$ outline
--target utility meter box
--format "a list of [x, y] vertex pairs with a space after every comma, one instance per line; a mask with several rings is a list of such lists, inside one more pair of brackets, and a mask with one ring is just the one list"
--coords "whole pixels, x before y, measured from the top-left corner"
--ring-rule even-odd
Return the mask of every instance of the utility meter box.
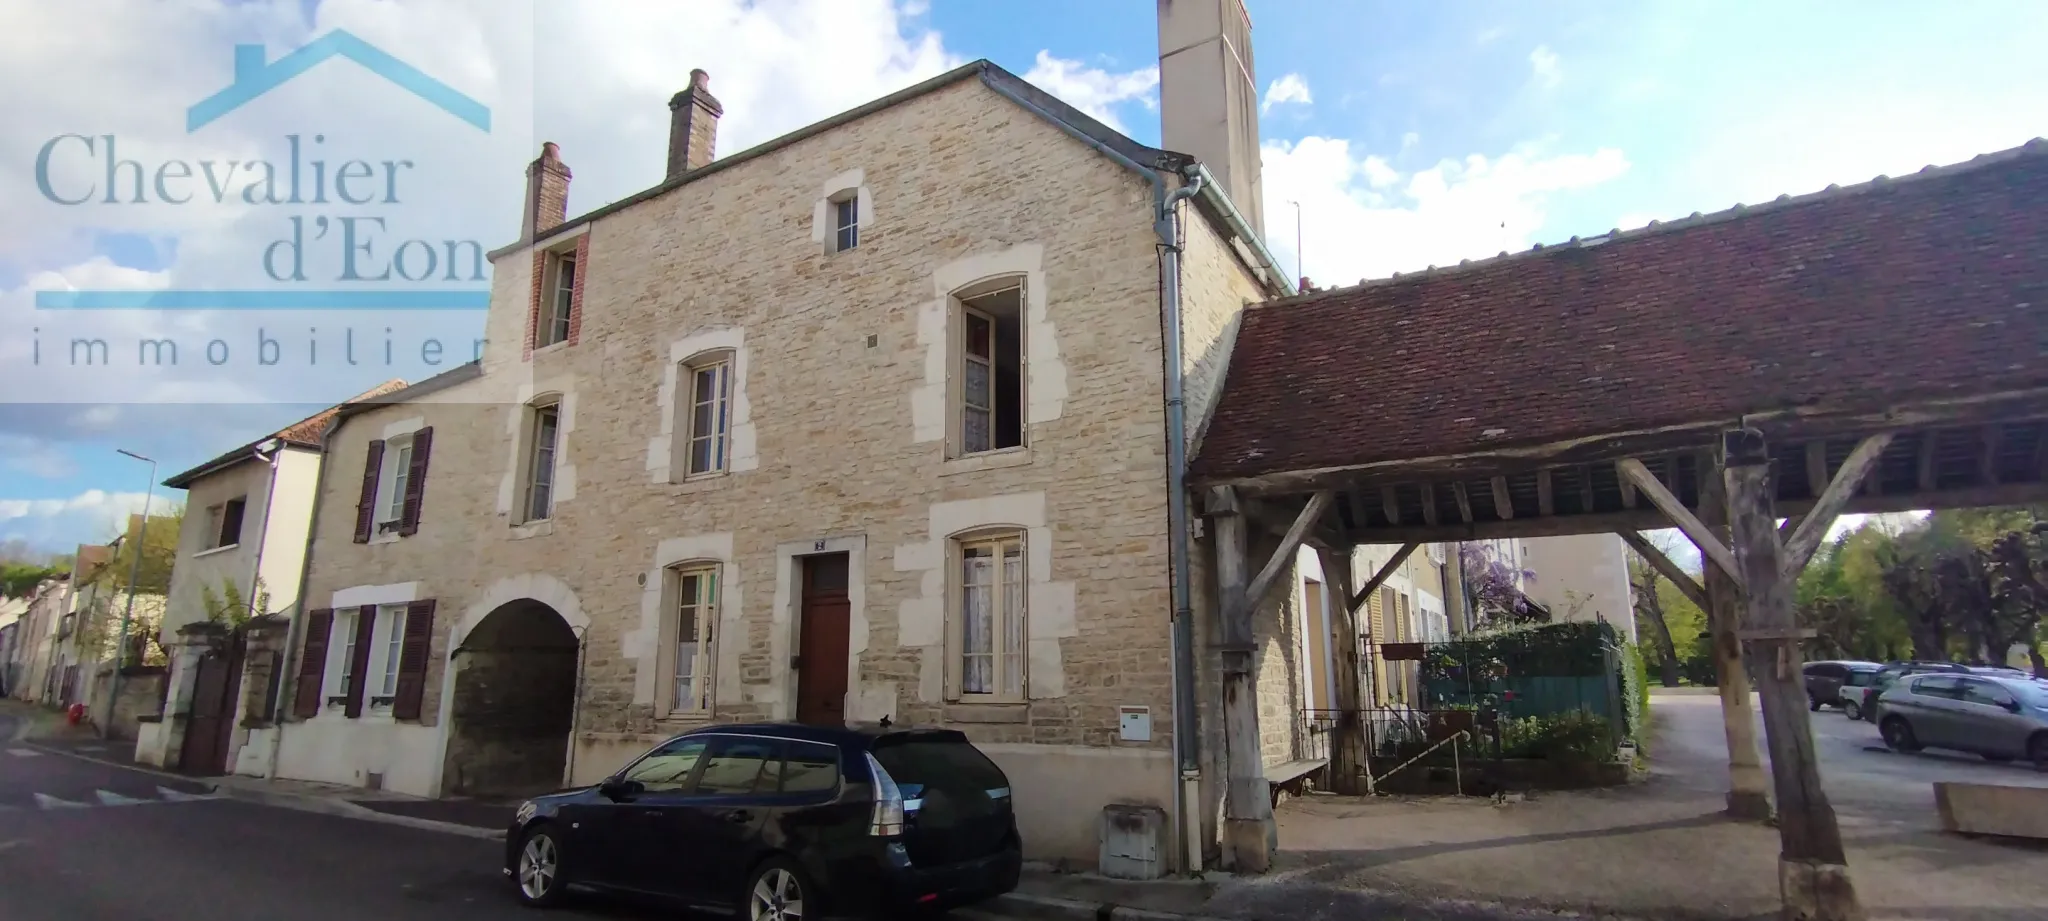
[[1160, 807], [1129, 804], [1111, 804], [1104, 807], [1100, 821], [1099, 873], [1111, 878], [1135, 880], [1159, 879], [1165, 875], [1164, 846], [1168, 825], [1166, 813]]

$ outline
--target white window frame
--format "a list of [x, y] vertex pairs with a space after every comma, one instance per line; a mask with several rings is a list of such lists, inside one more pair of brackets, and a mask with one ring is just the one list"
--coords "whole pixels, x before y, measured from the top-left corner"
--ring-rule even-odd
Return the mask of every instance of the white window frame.
[[[665, 570], [664, 609], [663, 694], [668, 715], [674, 717], [704, 716], [711, 711], [715, 696], [716, 632], [721, 596], [722, 567], [719, 563], [698, 561], [675, 564]], [[692, 685], [686, 692], [682, 685], [682, 648], [685, 643], [695, 644], [689, 679]], [[695, 622], [691, 636], [685, 637], [682, 630], [684, 608], [694, 608]], [[684, 592], [694, 581], [695, 592], [690, 594]]]
[[543, 285], [543, 300], [539, 327], [535, 332], [535, 348], [541, 348], [567, 342], [572, 316], [575, 290], [582, 268], [578, 263], [575, 250], [548, 252], [544, 261], [546, 275]]
[[407, 435], [387, 440], [379, 477], [379, 487], [376, 505], [376, 517], [379, 532], [394, 531], [403, 519], [405, 504], [405, 494], [410, 478], [410, 463], [414, 447], [412, 435]]
[[[330, 649], [335, 650], [338, 657], [327, 673], [332, 676], [333, 686], [323, 689], [323, 702], [327, 707], [339, 709], [345, 708], [352, 668], [359, 620], [362, 612], [358, 606], [334, 610], [330, 625]], [[340, 643], [333, 640], [338, 632], [340, 636]]]
[[[707, 477], [727, 473], [730, 466], [733, 380], [736, 363], [731, 352], [716, 352], [688, 360], [679, 365], [676, 403], [678, 415], [676, 430], [682, 457], [683, 478]], [[711, 402], [699, 402], [698, 383], [701, 375], [716, 375], [715, 389]], [[715, 419], [708, 435], [698, 436], [695, 423], [707, 412]], [[700, 442], [710, 442], [705, 466], [699, 468], [696, 448]]]
[[[1027, 531], [1020, 528], [991, 529], [952, 539], [947, 578], [948, 681], [951, 699], [964, 703], [1023, 703], [1029, 698], [1029, 572]], [[987, 652], [969, 652], [967, 560], [977, 551], [988, 551], [991, 562], [987, 587], [989, 609]], [[986, 684], [970, 688], [969, 657], [986, 657], [990, 664]], [[1016, 585], [1014, 600], [1005, 586]]]
[[[524, 459], [521, 481], [521, 522], [537, 522], [551, 519], [557, 498], [557, 478], [560, 468], [562, 405], [559, 400], [531, 403], [526, 409]], [[553, 421], [552, 432], [543, 440], [543, 420], [551, 417]], [[545, 493], [544, 508], [536, 502], [543, 489]]]
[[367, 695], [370, 703], [381, 709], [389, 709], [397, 693], [397, 680], [402, 670], [404, 628], [408, 606], [404, 604], [387, 604], [378, 606], [373, 651], [374, 681], [370, 683]]
[[[957, 458], [1026, 450], [1030, 444], [1028, 425], [1029, 350], [1025, 322], [1029, 307], [1027, 282], [1021, 274], [986, 280], [956, 291], [950, 298], [950, 342], [948, 368], [948, 442], [951, 456]], [[998, 330], [1001, 318], [970, 305], [969, 301], [1014, 289], [1017, 293], [1018, 392], [1015, 407], [1005, 409], [998, 397], [997, 378], [1000, 363]], [[967, 389], [969, 363], [984, 365], [987, 370], [988, 447], [972, 449], [968, 443], [966, 419], [970, 408], [981, 409], [971, 404]], [[984, 358], [970, 355], [968, 329], [970, 318], [981, 320], [989, 325], [989, 354]], [[1012, 413], [1016, 413], [1019, 437], [1017, 446], [996, 447], [996, 434]]]
[[858, 247], [860, 231], [859, 218], [859, 204], [857, 190], [847, 190], [828, 199], [829, 240], [831, 252], [836, 253], [849, 251]]

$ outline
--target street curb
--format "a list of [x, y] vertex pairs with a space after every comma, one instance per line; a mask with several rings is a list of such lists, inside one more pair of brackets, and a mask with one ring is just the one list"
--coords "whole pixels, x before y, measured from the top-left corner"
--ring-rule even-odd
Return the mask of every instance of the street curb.
[[250, 788], [233, 782], [205, 781], [174, 773], [65, 750], [26, 740], [17, 740], [29, 747], [44, 752], [87, 762], [111, 766], [167, 779], [209, 785], [213, 793], [227, 798], [266, 806], [375, 822], [486, 840], [504, 840], [504, 831], [457, 823], [386, 813], [341, 799]]
[[1080, 921], [1226, 921], [1215, 916], [1193, 915], [1136, 908], [1109, 903], [1095, 903], [1023, 893], [1011, 892], [982, 903], [989, 908], [1000, 910], [1003, 917], [1008, 917], [1062, 921], [1069, 919]]

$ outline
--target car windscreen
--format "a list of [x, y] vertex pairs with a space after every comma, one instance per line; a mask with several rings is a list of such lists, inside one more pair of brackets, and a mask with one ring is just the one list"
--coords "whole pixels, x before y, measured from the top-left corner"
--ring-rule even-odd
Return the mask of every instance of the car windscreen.
[[883, 738], [877, 741], [871, 752], [900, 788], [906, 800], [917, 800], [923, 821], [942, 824], [991, 813], [1010, 800], [1008, 778], [993, 762], [956, 732]]
[[1878, 673], [1874, 671], [1864, 670], [1850, 672], [1845, 680], [1847, 685], [1857, 687], [1872, 686]]

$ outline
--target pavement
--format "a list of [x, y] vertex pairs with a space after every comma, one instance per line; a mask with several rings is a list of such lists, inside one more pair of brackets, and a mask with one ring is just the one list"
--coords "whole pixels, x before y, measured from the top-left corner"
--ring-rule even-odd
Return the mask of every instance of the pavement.
[[[1654, 699], [1650, 778], [1625, 788], [1539, 795], [1504, 805], [1481, 799], [1307, 796], [1280, 807], [1280, 865], [1268, 876], [1136, 883], [1030, 867], [1016, 894], [954, 917], [1148, 921], [1526, 921], [1571, 917], [1733, 921], [1776, 917], [1776, 829], [1721, 816], [1726, 766], [1716, 697], [1659, 693]], [[288, 916], [297, 921], [379, 918], [461, 921], [522, 917], [499, 873], [504, 803], [424, 800], [351, 788], [239, 778], [184, 778], [124, 763], [126, 746], [63, 730], [48, 713], [0, 701], [0, 916], [10, 921], [227, 921]], [[1875, 728], [1829, 712], [1813, 715], [1824, 780], [1838, 811], [1854, 878], [1872, 918], [2013, 921], [2048, 917], [2048, 849], [1947, 835], [1936, 828], [1930, 783], [1948, 778], [2048, 786], [2048, 777], [2024, 768], [1936, 754], [1907, 756], [1874, 750]], [[663, 917], [632, 906], [580, 905], [558, 917], [628, 919]]]

